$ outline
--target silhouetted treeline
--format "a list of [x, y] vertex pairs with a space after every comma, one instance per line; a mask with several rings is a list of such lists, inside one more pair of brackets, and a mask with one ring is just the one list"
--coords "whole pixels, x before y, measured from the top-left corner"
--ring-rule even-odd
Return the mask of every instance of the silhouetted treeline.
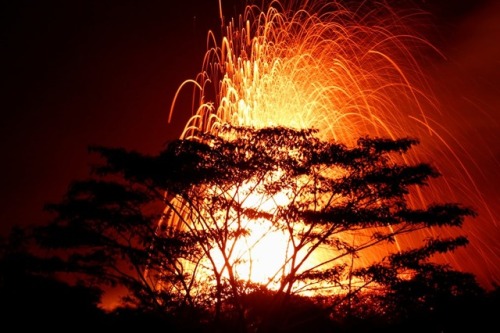
[[[431, 261], [433, 255], [468, 245], [466, 236], [426, 238], [418, 247], [390, 252], [378, 261], [362, 266], [353, 264], [367, 248], [393, 243], [397, 236], [435, 227], [460, 228], [465, 218], [475, 216], [473, 209], [447, 202], [416, 208], [406, 202], [412, 186], [426, 186], [428, 179], [440, 176], [428, 163], [409, 165], [396, 158], [419, 142], [414, 139], [361, 138], [354, 148], [319, 140], [314, 135], [315, 131], [280, 128], [261, 129], [226, 127], [217, 136], [200, 133], [200, 141], [182, 140], [172, 142], [156, 156], [149, 156], [119, 148], [93, 147], [105, 162], [95, 166], [90, 179], [73, 182], [61, 202], [48, 204], [47, 209], [55, 214], [54, 220], [35, 228], [15, 228], [1, 243], [1, 265], [0, 296], [6, 323], [21, 330], [34, 326], [62, 332], [71, 328], [120, 330], [164, 328], [171, 332], [395, 332], [454, 332], [470, 325], [479, 329], [493, 323], [498, 306], [499, 288], [488, 292], [479, 286], [474, 276]], [[287, 259], [291, 264], [276, 280], [277, 288], [238, 277], [236, 268], [242, 261], [231, 253], [232, 245], [252, 232], [244, 223], [233, 223], [244, 219], [257, 224], [269, 233], [275, 230], [286, 231], [295, 244]], [[238, 198], [257, 194], [270, 200], [286, 189], [290, 201], [271, 212], [260, 207], [250, 207]], [[111, 312], [104, 312], [99, 305], [106, 289], [117, 286], [127, 289], [121, 305]], [[329, 247], [334, 255], [316, 267], [304, 269], [300, 256], [320, 247]], [[306, 297], [293, 289], [299, 282], [312, 287], [337, 288], [341, 292]], [[357, 243], [341, 236], [363, 231], [366, 240]], [[225, 259], [222, 267], [215, 262], [214, 249]]]

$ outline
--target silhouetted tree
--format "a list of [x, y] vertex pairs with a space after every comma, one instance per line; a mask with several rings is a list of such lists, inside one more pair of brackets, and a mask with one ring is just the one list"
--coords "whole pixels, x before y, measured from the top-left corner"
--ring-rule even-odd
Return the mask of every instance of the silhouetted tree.
[[[450, 251], [467, 243], [465, 236], [448, 239], [430, 238], [420, 246], [403, 251], [393, 245], [399, 236], [434, 227], [461, 227], [465, 217], [475, 215], [473, 210], [454, 203], [437, 203], [427, 206], [411, 205], [406, 201], [412, 187], [426, 186], [428, 179], [440, 176], [428, 163], [409, 165], [401, 156], [419, 141], [411, 139], [360, 138], [355, 146], [349, 147], [339, 143], [322, 141], [315, 136], [316, 131], [276, 127], [260, 129], [223, 126], [216, 135], [200, 133], [197, 140], [180, 140], [172, 142], [156, 156], [148, 156], [118, 148], [92, 147], [91, 151], [102, 155], [104, 163], [93, 168], [94, 179], [72, 183], [63, 202], [46, 206], [58, 215], [51, 224], [39, 229], [39, 241], [43, 247], [65, 250], [68, 270], [87, 276], [92, 283], [121, 284], [130, 290], [128, 302], [142, 308], [161, 309], [195, 318], [236, 323], [233, 330], [273, 330], [298, 327], [298, 317], [280, 317], [301, 294], [318, 291], [329, 300], [325, 309], [342, 309], [354, 315], [353, 306], [362, 306], [365, 291], [380, 292], [385, 298], [376, 304], [388, 308], [400, 301], [410, 300], [412, 308], [431, 303], [432, 288], [438, 286], [445, 293], [452, 293], [474, 284], [468, 276], [455, 274], [451, 268], [429, 262], [433, 254]], [[288, 241], [282, 262], [265, 284], [252, 282], [252, 249], [273, 232], [283, 235]], [[267, 312], [249, 304], [249, 297], [262, 290], [269, 290]], [[372, 258], [373, 263], [360, 263], [360, 259], [374, 249], [384, 254]], [[251, 267], [244, 274], [238, 269], [244, 265]], [[320, 250], [322, 255], [311, 264], [311, 260]]]
[[[188, 236], [184, 237], [182, 232], [176, 233], [175, 237], [155, 237], [158, 233], [157, 226], [161, 211], [154, 207], [163, 201], [157, 189], [131, 182], [127, 183], [112, 179], [91, 179], [74, 182], [70, 187], [62, 203], [46, 205], [48, 210], [57, 212], [57, 216], [49, 225], [38, 228], [36, 234], [39, 243], [42, 247], [54, 250], [55, 256], [59, 252], [65, 260], [64, 271], [70, 273], [92, 285], [96, 285], [106, 289], [118, 286], [127, 288], [129, 292], [123, 300], [126, 305], [155, 311], [160, 308], [164, 310], [181, 309], [186, 303], [190, 304], [189, 286], [183, 284], [183, 272], [177, 269], [174, 261], [183, 256], [188, 257], [196, 252]], [[162, 289], [157, 288], [157, 281], [151, 282], [155, 267], [161, 267], [161, 271], [155, 273], [182, 289], [174, 294]]]

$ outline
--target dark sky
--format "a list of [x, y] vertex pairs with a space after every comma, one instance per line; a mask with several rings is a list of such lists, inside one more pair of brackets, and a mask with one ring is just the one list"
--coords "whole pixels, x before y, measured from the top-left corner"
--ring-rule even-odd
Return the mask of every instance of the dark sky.
[[[188, 115], [175, 114], [173, 124], [167, 124], [169, 108], [176, 90], [184, 80], [194, 78], [199, 71], [206, 48], [207, 29], [220, 30], [218, 0], [188, 0], [178, 1], [156, 0], [59, 0], [31, 1], [17, 0], [2, 3], [0, 11], [1, 96], [0, 147], [3, 156], [0, 165], [0, 233], [4, 234], [15, 224], [43, 223], [48, 217], [42, 213], [43, 204], [60, 200], [71, 180], [87, 176], [89, 161], [86, 148], [91, 144], [123, 147], [149, 153], [157, 152], [167, 140], [177, 138]], [[448, 58], [434, 65], [436, 82], [443, 83], [435, 89], [449, 109], [458, 110], [454, 118], [457, 123], [467, 123], [467, 129], [476, 140], [467, 143], [472, 152], [476, 145], [488, 146], [477, 159], [485, 174], [479, 181], [482, 192], [493, 200], [492, 206], [498, 217], [500, 210], [499, 154], [500, 90], [500, 2], [492, 0], [421, 0], [416, 2], [432, 12], [434, 26], [429, 37]], [[229, 16], [238, 10], [237, 0], [222, 0]], [[500, 236], [496, 224], [487, 232], [494, 241]]]
[[43, 203], [60, 199], [71, 179], [86, 176], [88, 169], [87, 145], [92, 144], [121, 146], [146, 152], [156, 152], [167, 140], [178, 137], [180, 125], [186, 119], [181, 116], [174, 118], [174, 124], [167, 124], [169, 107], [177, 87], [186, 79], [194, 77], [201, 68], [201, 61], [206, 49], [206, 37], [208, 29], [219, 29], [218, 1], [122, 1], [94, 0], [7, 1], [1, 10], [2, 98], [2, 111], [0, 148], [3, 154], [0, 172], [0, 209], [1, 233], [5, 232], [13, 224], [40, 221]]

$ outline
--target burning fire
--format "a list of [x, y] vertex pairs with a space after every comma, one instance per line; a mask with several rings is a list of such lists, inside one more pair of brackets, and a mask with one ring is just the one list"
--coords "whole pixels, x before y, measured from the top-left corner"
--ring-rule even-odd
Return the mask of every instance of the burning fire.
[[[408, 162], [429, 161], [445, 175], [426, 189], [425, 196], [417, 190], [409, 199], [412, 204], [418, 206], [437, 201], [461, 201], [464, 196], [489, 214], [488, 207], [474, 184], [474, 180], [462, 162], [459, 141], [447, 133], [445, 126], [439, 120], [439, 106], [421, 70], [421, 49], [433, 51], [436, 56], [441, 56], [438, 50], [411, 28], [411, 21], [423, 13], [413, 11], [397, 13], [391, 8], [380, 6], [373, 8], [346, 8], [339, 2], [326, 2], [319, 6], [310, 4], [288, 6], [274, 1], [264, 9], [250, 4], [242, 15], [226, 23], [222, 14], [223, 36], [219, 42], [214, 32], [208, 32], [208, 49], [203, 62], [202, 70], [195, 79], [186, 81], [180, 86], [170, 109], [169, 121], [176, 111], [176, 100], [180, 92], [191, 86], [194, 108], [182, 134], [181, 139], [197, 140], [202, 132], [217, 134], [224, 124], [260, 128], [277, 125], [295, 128], [316, 128], [321, 139], [338, 141], [349, 145], [364, 135], [396, 138], [409, 136], [419, 138], [422, 143], [407, 156]], [[255, 224], [246, 221], [249, 234], [227, 247], [211, 250], [217, 270], [223, 271], [226, 260], [232, 264], [237, 275], [242, 279], [273, 286], [285, 270], [291, 240], [283, 233], [263, 223]], [[244, 191], [237, 193], [248, 206], [256, 205], [270, 213], [287, 200], [285, 192], [272, 197], [259, 197], [254, 194], [243, 195]], [[397, 238], [397, 246], [405, 247], [420, 243], [429, 234]], [[386, 254], [387, 249], [378, 248], [362, 255], [364, 261], [369, 262]], [[316, 258], [310, 258], [310, 265], [330, 254], [327, 249], [319, 252]], [[460, 261], [452, 256], [441, 259], [459, 266]], [[232, 246], [231, 255], [224, 259], [221, 252]], [[436, 230], [430, 232], [449, 233], [454, 231]], [[173, 219], [168, 224], [173, 225], [181, 222]]]

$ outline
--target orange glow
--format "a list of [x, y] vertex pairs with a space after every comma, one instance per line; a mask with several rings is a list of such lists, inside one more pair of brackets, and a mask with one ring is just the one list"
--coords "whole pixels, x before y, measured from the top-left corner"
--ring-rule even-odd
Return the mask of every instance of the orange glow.
[[[277, 231], [270, 231], [267, 225], [249, 225], [249, 235], [238, 240], [234, 253], [234, 257], [237, 258], [237, 262], [234, 266], [235, 273], [239, 279], [264, 284], [271, 288], [275, 288], [278, 284], [276, 278], [281, 276], [282, 267], [290, 251], [287, 237], [284, 233]], [[218, 270], [222, 270], [224, 262], [220, 252], [214, 252], [210, 254], [213, 255]]]
[[[284, 232], [275, 229], [270, 221], [262, 219], [249, 220], [243, 216], [237, 227], [242, 227], [249, 232], [245, 235], [239, 237], [222, 249], [215, 247], [211, 252], [216, 264], [216, 270], [223, 271], [224, 262], [222, 250], [226, 253], [230, 252], [230, 256], [229, 260], [234, 270], [235, 274], [239, 279], [265, 284], [271, 287], [276, 286], [277, 282], [276, 279], [281, 277], [280, 271], [286, 269], [283, 266], [289, 256], [290, 250], [289, 240]], [[270, 197], [255, 194], [255, 189], [257, 185], [255, 182], [249, 182], [237, 188], [229, 189], [228, 194], [241, 204], [241, 208], [258, 208], [269, 213], [273, 214], [277, 208], [288, 203], [288, 199], [285, 193], [280, 193]], [[234, 245], [234, 249], [228, 252], [228, 248]], [[218, 195], [227, 195], [224, 193], [215, 193]], [[229, 230], [235, 229], [230, 226]]]
[[[340, 1], [317, 6], [290, 8], [277, 2], [266, 8], [248, 6], [242, 15], [228, 23], [219, 42], [213, 32], [208, 33], [208, 48], [200, 74], [195, 79], [184, 82], [178, 92], [193, 85], [193, 111], [180, 138], [196, 140], [200, 131], [217, 134], [223, 123], [259, 128], [278, 125], [295, 128], [317, 128], [321, 139], [339, 141], [349, 145], [362, 136], [379, 136], [395, 138], [409, 136], [419, 138], [422, 143], [406, 156], [408, 162], [431, 162], [444, 176], [425, 189], [425, 194], [417, 189], [408, 200], [414, 205], [418, 206], [441, 201], [462, 201], [479, 209], [488, 218], [494, 219], [462, 160], [466, 152], [458, 139], [447, 132], [440, 118], [438, 101], [433, 95], [420, 68], [419, 49], [425, 48], [440, 56], [440, 52], [411, 29], [411, 19], [424, 13], [396, 13], [390, 8], [381, 6], [370, 10], [353, 11], [343, 7]], [[241, 279], [272, 285], [272, 280], [279, 280], [285, 270], [291, 240], [282, 232], [261, 221], [245, 221], [249, 235], [239, 239], [228, 259]], [[256, 205], [270, 213], [288, 199], [285, 192], [273, 197], [256, 197], [254, 193], [249, 193], [244, 205]], [[396, 248], [422, 244], [421, 240], [430, 235], [429, 231], [397, 238]], [[362, 261], [369, 263], [388, 254], [388, 247], [377, 247], [362, 253]], [[309, 259], [308, 265], [313, 266], [334, 256], [331, 249], [323, 248]], [[224, 270], [224, 260], [220, 253], [212, 252], [218, 270]], [[460, 267], [460, 260], [452, 255], [440, 259]], [[345, 235], [354, 242], [362, 242], [367, 234]], [[453, 230], [431, 230], [430, 233], [455, 235]], [[239, 189], [229, 195], [245, 197], [246, 189]], [[169, 118], [177, 111], [174, 97]], [[227, 251], [226, 247], [211, 251]], [[465, 231], [472, 231], [466, 224]]]

